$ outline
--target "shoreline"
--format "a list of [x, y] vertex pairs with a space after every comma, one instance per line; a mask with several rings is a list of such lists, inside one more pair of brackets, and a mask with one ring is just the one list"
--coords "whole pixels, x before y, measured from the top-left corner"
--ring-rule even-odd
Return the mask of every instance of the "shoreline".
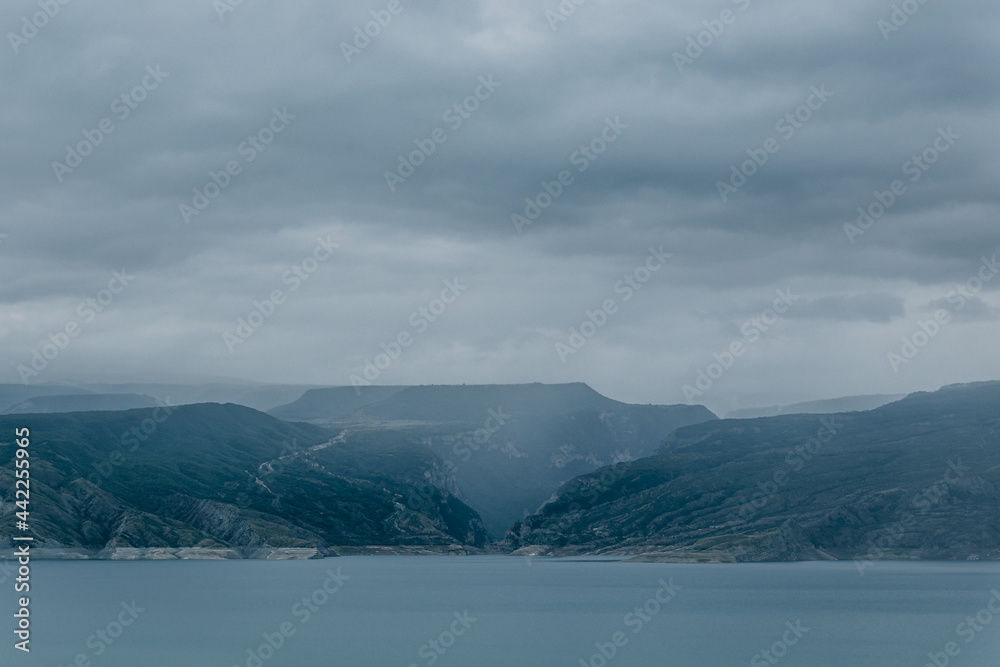
[[[739, 560], [729, 552], [692, 552], [684, 550], [660, 552], [622, 553], [543, 553], [539, 550], [521, 549], [514, 551], [480, 549], [457, 545], [387, 546], [383, 545], [339, 546], [321, 550], [314, 547], [304, 548], [276, 548], [268, 547], [248, 550], [223, 547], [169, 547], [99, 549], [71, 548], [36, 548], [31, 550], [32, 560], [84, 560], [107, 561], [168, 560], [317, 560], [350, 556], [471, 556], [484, 555], [507, 556], [518, 558], [597, 558], [630, 563], [735, 564], [742, 563], [861, 562], [1000, 562], [1000, 555], [982, 556], [975, 554], [960, 555], [954, 554], [921, 555], [913, 553], [882, 554], [875, 559], [868, 554], [834, 556], [828, 553], [797, 554], [794, 558]], [[0, 549], [0, 560], [15, 560], [14, 549]]]

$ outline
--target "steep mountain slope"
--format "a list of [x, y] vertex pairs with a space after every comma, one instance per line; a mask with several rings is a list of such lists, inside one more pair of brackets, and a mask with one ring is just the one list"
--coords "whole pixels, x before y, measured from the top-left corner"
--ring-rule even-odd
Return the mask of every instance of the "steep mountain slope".
[[478, 515], [447, 490], [452, 481], [441, 470], [440, 459], [405, 433], [369, 438], [362, 434], [351, 439], [311, 425], [287, 423], [237, 405], [202, 404], [172, 408], [0, 417], [0, 548], [9, 548], [14, 530], [14, 428], [28, 426], [31, 430], [31, 523], [38, 547], [77, 547], [107, 555], [125, 547], [224, 547], [249, 556], [277, 548], [312, 548], [323, 554], [342, 546], [428, 546], [459, 549], [484, 543], [485, 533]]
[[1000, 382], [950, 386], [933, 393], [919, 393], [868, 412], [715, 421], [678, 429], [665, 441], [657, 455], [599, 470], [566, 483], [549, 503], [507, 532], [507, 547], [534, 553], [613, 553], [658, 554], [681, 559], [728, 560], [790, 560], [806, 558], [1000, 558]]
[[513, 521], [532, 511], [565, 481], [606, 464], [652, 454], [665, 436], [678, 427], [716, 418], [703, 406], [630, 405], [609, 399], [582, 383], [550, 385], [536, 383], [524, 385], [455, 385], [408, 387], [392, 394], [388, 399], [359, 409], [353, 416], [364, 423], [403, 424], [413, 432], [420, 430], [414, 423], [425, 423], [423, 442], [442, 457], [447, 470], [454, 474], [460, 497], [479, 511], [490, 534], [499, 539]]

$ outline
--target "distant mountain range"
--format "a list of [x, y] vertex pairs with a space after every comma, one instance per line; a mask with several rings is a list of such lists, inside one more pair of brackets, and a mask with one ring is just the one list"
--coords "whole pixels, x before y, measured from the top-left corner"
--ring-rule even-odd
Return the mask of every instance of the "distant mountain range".
[[[1000, 382], [948, 386], [864, 410], [858, 407], [892, 397], [857, 397], [805, 405], [808, 413], [722, 421], [702, 406], [631, 405], [608, 399], [584, 384], [466, 385], [304, 388], [291, 400], [292, 387], [244, 389], [244, 399], [269, 404], [270, 414], [236, 404], [204, 403], [165, 407], [157, 394], [102, 391], [152, 389], [155, 385], [95, 385], [67, 395], [43, 391], [26, 399], [14, 385], [0, 386], [0, 398], [14, 414], [0, 416], [0, 549], [11, 549], [15, 527], [14, 428], [31, 427], [31, 521], [36, 547], [94, 557], [277, 557], [366, 553], [471, 553], [486, 550], [523, 554], [618, 554], [658, 560], [735, 561], [855, 558], [866, 564], [881, 558], [1000, 558]], [[214, 386], [184, 389], [179, 400], [237, 390]]]
[[[73, 396], [100, 394], [109, 395], [131, 394], [152, 397], [157, 404], [178, 405], [212, 402], [221, 403], [233, 403], [263, 411], [294, 401], [314, 386], [308, 385], [274, 385], [213, 383], [209, 384], [143, 383], [76, 383], [72, 384], [0, 384], [0, 414], [5, 414], [15, 405], [43, 396]], [[116, 406], [106, 409], [121, 409]], [[52, 410], [57, 411], [74, 411], [70, 410]]]
[[1000, 558], [1000, 381], [946, 387], [936, 392], [914, 394], [871, 411], [708, 422], [675, 430], [654, 456], [595, 471], [566, 483], [538, 512], [513, 526], [506, 537], [505, 548], [522, 553], [571, 554], [646, 554], [652, 558], [686, 560], [789, 560], [823, 558]]
[[160, 404], [153, 397], [136, 394], [95, 394], [86, 394], [39, 396], [21, 402], [6, 409], [4, 414], [28, 414], [97, 411], [112, 411], [155, 407]]
[[803, 402], [785, 406], [776, 406], [760, 408], [749, 408], [732, 411], [726, 414], [726, 419], [766, 417], [793, 414], [825, 414], [855, 411], [871, 410], [891, 402], [904, 398], [906, 394], [896, 394], [890, 395], [867, 395], [843, 397], [831, 399]]
[[343, 387], [317, 388], [308, 390], [293, 402], [267, 410], [272, 416], [291, 421], [303, 421], [330, 422], [346, 418], [359, 409], [386, 399], [407, 387], [401, 386], [361, 386], [355, 387], [341, 386]]

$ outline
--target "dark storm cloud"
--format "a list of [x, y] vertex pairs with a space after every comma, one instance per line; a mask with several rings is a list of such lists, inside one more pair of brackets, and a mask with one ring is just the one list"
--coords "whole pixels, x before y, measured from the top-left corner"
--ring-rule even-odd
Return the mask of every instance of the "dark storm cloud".
[[[902, 374], [887, 373], [884, 353], [926, 305], [967, 279], [997, 246], [998, 14], [996, 3], [924, 4], [895, 31], [892, 2], [587, 2], [558, 19], [559, 2], [403, 2], [369, 42], [357, 36], [388, 4], [245, 1], [220, 15], [211, 1], [67, 4], [15, 52], [8, 35], [0, 58], [2, 165], [0, 330], [12, 379], [17, 365], [123, 267], [137, 280], [56, 359], [39, 381], [116, 365], [143, 373], [201, 372], [266, 380], [341, 384], [441, 291], [443, 281], [461, 277], [470, 287], [379, 380], [387, 382], [587, 381], [618, 398], [658, 402], [683, 400], [679, 385], [770, 303], [775, 290], [793, 288], [803, 298], [704, 400], [725, 407], [852, 393], [911, 390], [979, 376], [952, 351], [988, 345], [988, 330], [955, 322], [952, 336]], [[222, 336], [274, 289], [287, 290], [288, 302], [231, 355]], [[622, 300], [620, 309], [576, 355], [563, 362], [554, 350], [606, 297]], [[674, 257], [626, 303], [615, 287], [661, 245]], [[341, 248], [293, 292], [283, 277], [329, 235]], [[40, 6], [19, 0], [0, 10], [0, 30], [17, 34]], [[53, 166], [100, 128], [106, 118], [114, 127], [70, 172]], [[996, 283], [976, 295], [978, 323], [996, 322]], [[706, 46], [678, 71], [676, 54], [688, 54], [689, 38]], [[733, 13], [719, 35], [706, 32], [724, 9]], [[510, 216], [534, 214], [539, 213], [518, 233]], [[885, 205], [894, 180], [904, 189]], [[434, 154], [411, 156], [432, 141]], [[573, 181], [554, 187], [565, 170]]]

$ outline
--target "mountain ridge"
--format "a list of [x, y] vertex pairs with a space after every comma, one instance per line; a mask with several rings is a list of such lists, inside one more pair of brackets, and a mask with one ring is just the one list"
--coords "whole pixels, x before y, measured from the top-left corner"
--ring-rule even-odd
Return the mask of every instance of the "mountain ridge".
[[[338, 546], [360, 547], [371, 544], [438, 547], [447, 550], [483, 547], [486, 533], [476, 512], [449, 493], [433, 452], [407, 442], [339, 443], [329, 431], [312, 425], [284, 422], [241, 405], [212, 403], [153, 409], [0, 417], [0, 433], [13, 434], [15, 428], [31, 423], [31, 523], [38, 547], [78, 549], [93, 554], [112, 553], [119, 549], [190, 548], [228, 549], [244, 554], [270, 548], [312, 549], [318, 555], [334, 555]], [[0, 548], [10, 548], [14, 527], [14, 441], [0, 441]]]
[[678, 560], [790, 560], [828, 558], [1000, 558], [1000, 387], [1000, 381], [946, 386], [935, 392], [919, 392], [871, 411], [715, 421], [679, 428], [666, 438], [654, 456], [611, 466], [577, 478], [560, 488], [536, 513], [513, 525], [505, 538], [505, 548], [517, 553], [580, 554], [627, 554]]

